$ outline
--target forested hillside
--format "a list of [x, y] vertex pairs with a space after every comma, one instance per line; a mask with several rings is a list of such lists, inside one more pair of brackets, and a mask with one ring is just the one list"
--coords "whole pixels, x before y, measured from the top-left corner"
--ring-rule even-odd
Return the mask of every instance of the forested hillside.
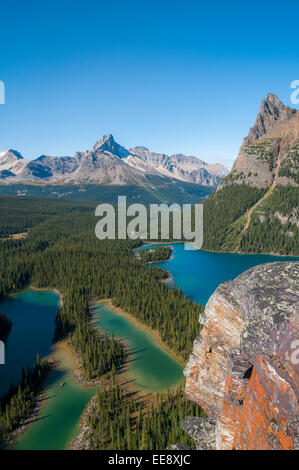
[[[219, 251], [251, 253], [273, 253], [299, 256], [299, 224], [298, 220], [299, 194], [299, 189], [291, 186], [276, 186], [268, 197], [263, 200], [255, 209], [254, 205], [267, 193], [268, 188], [257, 188], [244, 184], [226, 185], [214, 193], [204, 202], [204, 238], [203, 249]], [[248, 213], [253, 207], [248, 228], [246, 225]]]
[[11, 384], [10, 390], [8, 392], [4, 397], [0, 397], [0, 447], [15, 429], [24, 422], [24, 418], [28, 417], [35, 404], [35, 395], [39, 390], [42, 383], [47, 374], [49, 367], [47, 360], [40, 360], [38, 356], [33, 368], [26, 371], [22, 368], [22, 377], [19, 384]]
[[182, 181], [165, 181], [159, 177], [150, 174], [147, 185], [142, 186], [132, 185], [115, 185], [111, 186], [102, 184], [54, 184], [46, 184], [42, 185], [34, 184], [15, 183], [9, 184], [0, 184], [0, 194], [6, 195], [17, 196], [21, 199], [25, 196], [28, 197], [39, 197], [54, 198], [56, 201], [62, 199], [66, 200], [85, 201], [117, 203], [119, 195], [126, 196], [129, 204], [137, 201], [144, 204], [159, 203], [191, 203], [200, 202], [213, 191], [213, 187]]

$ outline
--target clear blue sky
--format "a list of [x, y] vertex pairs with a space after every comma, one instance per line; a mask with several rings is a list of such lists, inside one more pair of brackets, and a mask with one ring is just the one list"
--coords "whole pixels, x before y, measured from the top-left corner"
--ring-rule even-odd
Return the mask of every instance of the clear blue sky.
[[119, 143], [125, 146], [144, 145], [154, 151], [192, 154], [209, 161], [219, 160], [228, 165], [236, 156], [242, 140], [253, 123], [261, 101], [268, 92], [276, 93], [285, 103], [290, 105], [290, 83], [299, 78], [299, 36], [298, 32], [299, 6], [294, 2], [253, 1], [249, 2], [149, 1], [47, 1], [23, 1], [1, 2], [0, 80], [6, 84], [6, 104], [0, 106], [0, 149], [11, 147], [17, 149], [27, 158], [34, 158], [44, 153], [51, 155], [73, 155], [75, 151], [88, 149], [105, 133], [111, 132]]

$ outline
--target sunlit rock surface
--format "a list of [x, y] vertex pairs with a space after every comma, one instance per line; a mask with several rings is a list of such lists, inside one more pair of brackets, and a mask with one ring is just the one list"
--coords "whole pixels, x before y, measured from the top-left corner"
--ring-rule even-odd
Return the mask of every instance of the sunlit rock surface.
[[211, 297], [200, 320], [203, 326], [199, 337], [195, 340], [193, 350], [185, 369], [187, 398], [199, 404], [207, 414], [207, 418], [186, 418], [183, 423], [183, 428], [194, 439], [197, 449], [299, 449], [298, 429], [299, 421], [299, 262], [276, 262], [257, 266], [243, 273], [234, 280], [221, 284]]

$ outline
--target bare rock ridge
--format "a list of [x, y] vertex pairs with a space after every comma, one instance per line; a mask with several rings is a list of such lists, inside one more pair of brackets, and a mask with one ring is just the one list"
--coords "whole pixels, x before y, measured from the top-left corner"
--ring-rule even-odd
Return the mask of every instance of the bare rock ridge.
[[299, 154], [299, 112], [283, 104], [275, 94], [268, 94], [262, 102], [254, 125], [250, 130], [248, 135], [244, 140], [234, 164], [231, 172], [218, 189], [231, 184], [246, 184], [256, 187], [265, 187], [275, 183], [276, 184], [298, 186]]
[[170, 177], [173, 177], [179, 180], [201, 184], [202, 181], [206, 181], [207, 185], [212, 186], [217, 186], [228, 173], [228, 171], [222, 164], [209, 164], [193, 156], [188, 156], [181, 154], [176, 154], [170, 155], [151, 152], [145, 147], [138, 146], [130, 149], [132, 155], [125, 161], [132, 166], [139, 167], [145, 164], [149, 167], [153, 168], [159, 174]]
[[210, 165], [194, 157], [188, 157], [183, 155], [163, 156], [158, 159], [159, 154], [153, 154], [144, 147], [136, 147], [134, 154], [134, 149], [128, 150], [117, 143], [110, 133], [98, 141], [91, 149], [84, 152], [77, 152], [74, 157], [67, 156], [61, 157], [43, 155], [33, 160], [26, 160], [17, 152], [13, 150], [0, 151], [0, 181], [6, 184], [18, 182], [80, 184], [84, 183], [125, 185], [129, 184], [144, 185], [151, 182], [151, 176], [155, 176], [166, 181], [178, 180], [207, 186], [216, 187], [228, 172], [221, 164]]
[[266, 97], [262, 102], [254, 126], [250, 130], [248, 136], [245, 140], [245, 144], [252, 144], [256, 140], [260, 138], [267, 133], [272, 130], [275, 125], [277, 121], [282, 122], [286, 122], [290, 120], [296, 113], [296, 109], [293, 109], [283, 104], [276, 95], [269, 93]]
[[194, 439], [197, 449], [269, 449], [299, 449], [299, 262], [276, 262], [257, 266], [243, 273], [235, 279], [221, 284], [210, 298], [200, 319], [202, 326], [201, 334], [194, 342], [193, 351], [184, 372], [186, 379], [186, 397], [204, 408], [207, 418], [186, 418], [183, 422], [183, 428]]

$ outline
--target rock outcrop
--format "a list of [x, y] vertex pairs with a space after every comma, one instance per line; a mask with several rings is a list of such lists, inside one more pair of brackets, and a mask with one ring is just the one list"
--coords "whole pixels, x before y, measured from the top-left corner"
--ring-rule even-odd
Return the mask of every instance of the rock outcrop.
[[186, 377], [186, 397], [201, 406], [208, 418], [186, 418], [183, 423], [184, 430], [193, 437], [198, 449], [299, 449], [299, 273], [299, 262], [274, 262], [255, 267], [243, 273], [234, 280], [221, 284], [210, 298], [199, 321], [203, 326], [199, 337], [195, 340], [193, 351], [184, 372]]
[[299, 152], [299, 112], [283, 104], [275, 94], [268, 94], [262, 102], [254, 125], [250, 130], [248, 136], [244, 139], [237, 158], [234, 164], [230, 175], [223, 181], [223, 185], [238, 184], [246, 184], [256, 187], [265, 187], [274, 183], [284, 185], [298, 186]]

